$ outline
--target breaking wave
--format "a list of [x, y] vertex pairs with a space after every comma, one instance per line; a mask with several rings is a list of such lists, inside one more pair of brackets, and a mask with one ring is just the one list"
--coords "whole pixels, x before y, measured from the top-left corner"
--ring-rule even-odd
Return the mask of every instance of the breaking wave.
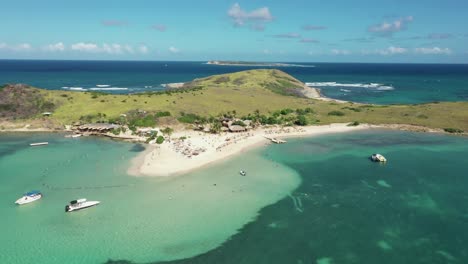
[[394, 90], [395, 88], [391, 86], [377, 83], [347, 83], [327, 82], [306, 82], [305, 84], [310, 87], [343, 87], [362, 88], [366, 88], [380, 90], [384, 91], [387, 90]]

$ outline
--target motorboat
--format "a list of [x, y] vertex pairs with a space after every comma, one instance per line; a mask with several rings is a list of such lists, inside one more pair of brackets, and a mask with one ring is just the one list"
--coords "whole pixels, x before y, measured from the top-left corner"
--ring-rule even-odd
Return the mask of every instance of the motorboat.
[[87, 199], [83, 198], [82, 199], [72, 200], [69, 204], [65, 206], [65, 212], [70, 212], [79, 210], [91, 207], [99, 204], [101, 202], [99, 201], [87, 201]]
[[377, 162], [386, 162], [387, 160], [383, 155], [379, 154], [372, 154], [370, 158], [371, 158], [372, 161]]
[[42, 198], [42, 194], [38, 191], [31, 191], [25, 194], [19, 199], [15, 201], [15, 204], [21, 205], [33, 202], [38, 200]]
[[40, 142], [36, 143], [31, 143], [30, 146], [37, 146], [48, 145], [48, 142]]
[[246, 172], [244, 170], [240, 170], [239, 174], [242, 176], [246, 176]]

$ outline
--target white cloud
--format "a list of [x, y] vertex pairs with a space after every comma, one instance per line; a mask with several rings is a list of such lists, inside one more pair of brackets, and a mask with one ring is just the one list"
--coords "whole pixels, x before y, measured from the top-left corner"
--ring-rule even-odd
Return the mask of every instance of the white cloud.
[[131, 54], [134, 54], [134, 50], [132, 46], [128, 45], [125, 45], [123, 46], [124, 52]]
[[0, 49], [17, 52], [28, 51], [34, 50], [31, 44], [27, 43], [23, 43], [15, 45], [10, 45], [6, 43], [0, 43]]
[[93, 43], [88, 43], [80, 42], [71, 45], [71, 49], [77, 51], [89, 52], [96, 53], [100, 52], [100, 49], [97, 44]]
[[351, 52], [347, 50], [332, 49], [331, 52], [334, 55], [347, 55], [351, 54]]
[[113, 43], [112, 44], [104, 43], [100, 45], [95, 43], [90, 43], [80, 42], [71, 45], [71, 50], [75, 51], [91, 53], [103, 53], [112, 55], [133, 54], [137, 52], [142, 53], [140, 54], [145, 54], [149, 52], [149, 48], [147, 46], [143, 45], [134, 48], [133, 46], [127, 44], [123, 44]]
[[149, 48], [145, 45], [140, 45], [139, 49], [138, 47], [140, 53], [143, 54], [147, 54], [149, 52]]
[[174, 54], [176, 54], [180, 52], [181, 51], [177, 48], [173, 46], [171, 46], [170, 48], [169, 46], [169, 51]]
[[368, 29], [369, 32], [374, 33], [378, 35], [386, 37], [390, 37], [396, 32], [402, 31], [402, 30], [406, 29], [408, 24], [412, 22], [415, 19], [411, 16], [407, 16], [409, 17], [405, 17], [399, 18], [391, 22], [384, 22], [380, 24], [370, 26]]
[[237, 2], [227, 12], [228, 15], [232, 20], [235, 26], [243, 26], [246, 24], [251, 24], [251, 28], [255, 30], [255, 29], [264, 28], [263, 23], [269, 22], [273, 20], [273, 16], [270, 12], [268, 7], [263, 7], [250, 11], [243, 10]]
[[365, 55], [376, 55], [374, 54], [381, 55], [385, 55], [383, 56], [391, 55], [404, 54], [408, 52], [408, 49], [400, 47], [391, 46], [385, 49], [370, 50], [363, 50], [361, 53]]
[[447, 55], [452, 54], [452, 53], [451, 49], [447, 48], [433, 47], [428, 48], [426, 47], [422, 47], [420, 48], [415, 48], [415, 52], [419, 54], [443, 54]]
[[60, 52], [64, 51], [66, 49], [64, 44], [61, 42], [57, 42], [59, 43], [52, 44], [46, 45], [48, 46], [43, 47], [43, 50], [53, 52], [59, 51]]

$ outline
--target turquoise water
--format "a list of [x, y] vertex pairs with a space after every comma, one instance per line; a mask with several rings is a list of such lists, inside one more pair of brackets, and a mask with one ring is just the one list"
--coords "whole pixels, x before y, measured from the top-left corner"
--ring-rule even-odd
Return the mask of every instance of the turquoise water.
[[[2, 134], [0, 138], [0, 223], [2, 229], [0, 244], [0, 263], [102, 263], [110, 259], [129, 259], [140, 262], [179, 259], [194, 256], [218, 247], [233, 235], [245, 224], [255, 219], [259, 210], [284, 198], [300, 184], [300, 177], [289, 168], [276, 165], [254, 152], [183, 177], [167, 178], [137, 178], [126, 175], [130, 160], [145, 148], [138, 145], [90, 137], [75, 139], [65, 138], [60, 134], [41, 134], [7, 135]], [[100, 205], [86, 210], [65, 214], [64, 208], [68, 201], [79, 198], [102, 201]], [[42, 199], [31, 204], [16, 206], [13, 202], [24, 193], [33, 189], [40, 189], [44, 195]], [[29, 147], [27, 143], [49, 141], [49, 146]], [[249, 171], [249, 178], [240, 176], [238, 172], [241, 167]], [[269, 177], [275, 173], [280, 173], [274, 180]]]
[[[249, 263], [466, 263], [468, 259], [468, 190], [467, 162], [468, 138], [419, 133], [372, 130], [302, 139], [289, 139], [287, 144], [264, 147], [191, 174], [174, 178], [136, 178], [125, 175], [129, 162], [142, 148], [137, 145], [94, 138], [68, 139], [59, 134], [0, 135], [0, 224], [2, 231], [0, 242], [0, 259], [6, 263], [161, 263]], [[103, 202], [99, 206], [75, 213], [64, 213], [64, 206], [70, 200], [82, 197]], [[12, 204], [21, 194], [32, 189], [41, 189], [45, 197], [34, 204], [19, 207]], [[390, 162], [381, 164], [369, 162], [368, 156], [375, 151], [385, 155]], [[32, 148], [26, 143], [49, 140], [49, 146]], [[249, 172], [246, 177], [239, 176], [237, 172], [240, 167]]]
[[[171, 262], [179, 264], [192, 263], [309, 263], [315, 264], [348, 263], [370, 264], [381, 263], [468, 263], [468, 206], [468, 179], [466, 157], [468, 153], [468, 138], [414, 133], [382, 131], [366, 131], [354, 133], [324, 136], [307, 139], [288, 140], [288, 144], [272, 146], [261, 153], [266, 157], [285, 164], [298, 171], [302, 179], [302, 185], [288, 197], [262, 210], [258, 219], [247, 225], [231, 239], [220, 247], [195, 258]], [[368, 160], [368, 154], [380, 151], [390, 161], [385, 165], [373, 163]]]

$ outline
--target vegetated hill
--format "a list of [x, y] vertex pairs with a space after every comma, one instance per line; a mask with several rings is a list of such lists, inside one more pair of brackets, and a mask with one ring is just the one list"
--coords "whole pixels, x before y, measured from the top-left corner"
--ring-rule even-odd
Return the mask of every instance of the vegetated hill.
[[250, 70], [233, 73], [212, 76], [200, 79], [197, 79], [191, 82], [185, 84], [185, 87], [214, 87], [223, 88], [234, 87], [238, 89], [248, 89], [254, 86], [260, 86], [281, 95], [288, 95], [300, 97], [305, 97], [303, 91], [305, 86], [302, 82], [287, 74], [279, 70], [270, 70], [261, 69], [257, 70]]
[[[164, 92], [126, 95], [108, 94], [92, 92], [56, 91], [31, 88], [21, 92], [3, 88], [0, 100], [9, 95], [8, 102], [16, 102], [10, 98], [24, 98], [15, 104], [16, 112], [29, 113], [17, 117], [32, 119], [35, 114], [45, 111], [44, 102], [53, 103], [56, 107], [53, 114], [48, 120], [55, 123], [68, 124], [78, 121], [89, 122], [117, 120], [121, 114], [126, 114], [136, 110], [149, 113], [160, 123], [159, 112], [170, 112], [163, 118], [167, 124], [177, 123], [177, 120], [197, 120], [196, 116], [207, 118], [228, 114], [245, 117], [249, 115], [267, 119], [273, 123], [286, 124], [293, 122], [300, 115], [304, 117], [308, 124], [326, 124], [340, 122], [355, 122], [377, 124], [402, 124], [417, 125], [440, 129], [450, 128], [468, 131], [468, 102], [445, 102], [410, 105], [369, 105], [354, 103], [340, 103], [303, 98], [301, 94], [296, 92], [302, 90], [304, 84], [283, 72], [276, 70], [251, 70], [202, 78], [186, 84], [182, 89], [175, 89]], [[36, 98], [25, 103], [26, 98]], [[3, 116], [6, 110], [0, 110]], [[11, 107], [7, 106], [8, 111], [11, 112]]]
[[22, 84], [16, 84], [14, 85], [8, 84], [0, 87], [0, 118], [8, 120], [21, 119], [34, 117], [40, 113], [47, 111], [53, 111], [55, 107], [54, 103], [46, 99], [41, 91]]

